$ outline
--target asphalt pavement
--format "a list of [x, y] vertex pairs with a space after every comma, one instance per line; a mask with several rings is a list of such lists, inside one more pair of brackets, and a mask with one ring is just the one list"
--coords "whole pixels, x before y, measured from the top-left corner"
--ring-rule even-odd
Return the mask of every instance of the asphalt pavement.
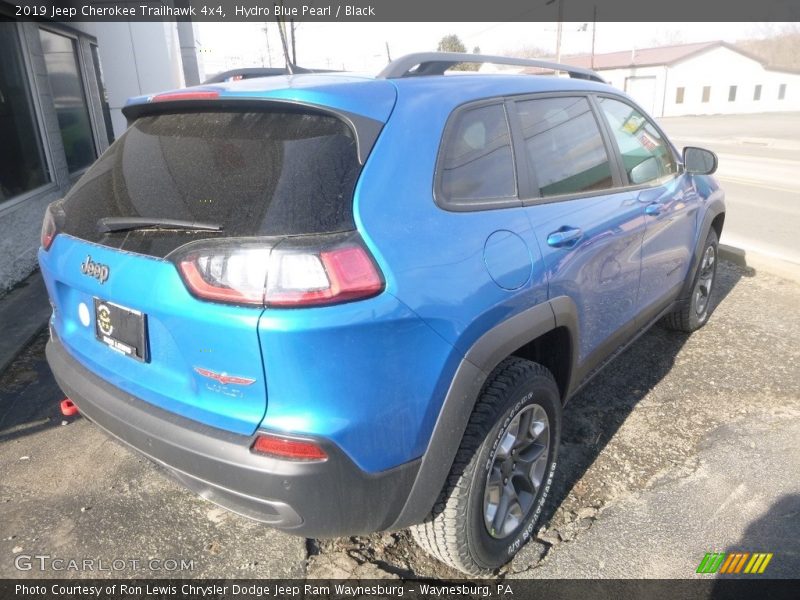
[[[659, 123], [679, 148], [689, 145], [705, 147], [716, 152], [719, 157], [719, 167], [716, 175], [726, 192], [727, 212], [722, 243], [745, 249], [754, 255], [753, 265], [787, 275], [790, 269], [797, 275], [800, 271], [800, 183], [800, 113], [772, 113], [751, 115], [721, 115], [661, 118]], [[791, 264], [787, 265], [776, 264], [775, 259]]]

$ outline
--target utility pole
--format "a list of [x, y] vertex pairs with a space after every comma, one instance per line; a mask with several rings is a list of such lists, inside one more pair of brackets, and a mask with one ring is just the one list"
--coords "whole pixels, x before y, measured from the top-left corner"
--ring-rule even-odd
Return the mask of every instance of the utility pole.
[[591, 58], [591, 69], [594, 70], [595, 46], [596, 33], [597, 11], [597, 6], [598, 5], [594, 4], [593, 9], [593, 22], [592, 35]]
[[556, 50], [556, 62], [560, 62], [561, 56], [562, 25], [563, 17], [563, 4], [564, 0], [547, 0], [545, 4], [550, 5], [557, 2], [557, 27]]
[[293, 64], [297, 64], [296, 48], [296, 44], [295, 37], [296, 36], [295, 29], [295, 23], [293, 17], [290, 21], [291, 36], [292, 56], [292, 60]]
[[388, 62], [391, 62], [392, 59], [391, 58], [389, 46], [388, 41], [385, 42], [386, 52]]
[[562, 27], [563, 15], [563, 6], [564, 0], [557, 0], [558, 4], [558, 21], [557, 28], [556, 51], [556, 62], [560, 62], [561, 60]]
[[285, 20], [282, 21], [281, 19], [276, 17], [285, 61], [287, 70], [289, 74], [293, 74], [294, 70], [292, 61], [289, 52], [289, 47], [287, 43], [287, 36], [285, 26]]
[[268, 63], [269, 67], [272, 67], [272, 62], [270, 46], [269, 37], [268, 23], [265, 22], [262, 28], [265, 35], [266, 41], [267, 53]]

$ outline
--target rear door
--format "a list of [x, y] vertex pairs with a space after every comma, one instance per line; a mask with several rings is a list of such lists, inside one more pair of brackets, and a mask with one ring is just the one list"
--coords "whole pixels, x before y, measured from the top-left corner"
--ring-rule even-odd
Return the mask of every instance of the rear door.
[[[360, 172], [355, 134], [346, 123], [331, 115], [298, 107], [278, 108], [268, 108], [175, 110], [139, 117], [55, 207], [59, 231], [50, 250], [40, 253], [40, 262], [55, 309], [54, 331], [70, 353], [110, 383], [152, 404], [204, 423], [239, 433], [252, 433], [266, 414], [267, 390], [257, 328], [263, 310], [266, 264], [271, 246], [290, 236], [353, 230], [352, 192]], [[214, 282], [214, 298], [190, 292], [181, 275], [186, 248], [220, 248], [202, 258], [206, 281], [197, 281], [207, 288]], [[159, 222], [178, 221], [184, 225], [107, 227], [110, 218], [118, 225], [134, 218]], [[249, 303], [245, 295], [253, 289], [255, 301]]]
[[643, 212], [633, 195], [620, 189], [621, 177], [608, 140], [589, 97], [581, 95], [555, 95], [550, 97], [536, 97], [514, 101], [518, 126], [517, 146], [523, 149], [532, 182], [530, 193], [526, 202], [528, 215], [540, 245], [548, 275], [549, 297], [568, 296], [576, 305], [579, 323], [578, 360], [581, 369], [588, 370], [617, 346], [634, 321], [641, 263], [641, 246], [644, 229]]

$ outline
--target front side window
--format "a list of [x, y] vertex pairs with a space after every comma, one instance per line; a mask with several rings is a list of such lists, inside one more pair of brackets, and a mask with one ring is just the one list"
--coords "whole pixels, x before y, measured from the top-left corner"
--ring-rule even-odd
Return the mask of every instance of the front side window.
[[669, 145], [650, 121], [634, 108], [626, 103], [606, 97], [598, 98], [598, 103], [607, 120], [618, 147], [629, 182], [635, 185], [646, 183], [677, 172], [677, 164]]
[[529, 100], [516, 103], [521, 122], [529, 167], [534, 174], [542, 197], [607, 189], [613, 187], [612, 174], [608, 157], [598, 125], [586, 97], [560, 97]]
[[781, 100], [785, 99], [786, 90], [787, 86], [786, 84], [780, 84], [779, 88], [778, 99]]
[[440, 168], [440, 189], [445, 199], [458, 202], [486, 200], [496, 198], [509, 198], [517, 195], [509, 129], [504, 106], [499, 103], [463, 111], [459, 113], [446, 135]]
[[49, 178], [39, 131], [35, 121], [31, 94], [22, 61], [15, 23], [0, 17], [0, 203], [34, 189], [48, 182]]
[[753, 98], [754, 101], [759, 101], [761, 97], [762, 86], [760, 85], [756, 85], [754, 89], [754, 93]]
[[89, 116], [88, 106], [79, 68], [76, 43], [72, 38], [49, 31], [40, 28], [39, 32], [46, 68], [65, 152], [69, 172], [73, 173], [90, 165], [97, 157]]
[[729, 91], [728, 102], [732, 102], [736, 100], [737, 86], [734, 85], [729, 87]]

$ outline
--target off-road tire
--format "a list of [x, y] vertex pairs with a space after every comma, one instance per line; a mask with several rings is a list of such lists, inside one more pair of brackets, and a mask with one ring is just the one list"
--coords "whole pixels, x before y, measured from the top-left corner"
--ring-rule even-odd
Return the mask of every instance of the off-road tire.
[[[555, 468], [561, 428], [561, 404], [558, 386], [551, 372], [540, 364], [510, 356], [499, 365], [485, 383], [475, 406], [445, 485], [431, 513], [424, 522], [411, 528], [412, 536], [423, 549], [440, 561], [469, 575], [487, 575], [508, 562], [535, 533], [534, 528], [549, 490]], [[487, 479], [495, 464], [496, 449], [516, 415], [521, 415], [530, 405], [539, 405], [546, 413], [549, 426], [549, 443], [543, 477], [527, 513], [518, 526], [505, 537], [498, 539], [494, 531], [490, 534], [484, 518]], [[539, 411], [534, 406], [527, 411]]]
[[[690, 333], [702, 327], [708, 320], [711, 310], [711, 299], [716, 281], [716, 275], [718, 259], [718, 239], [716, 231], [711, 228], [705, 241], [702, 252], [693, 276], [691, 289], [689, 297], [680, 300], [675, 310], [665, 316], [662, 322], [667, 329]], [[711, 268], [711, 284], [702, 309], [698, 311], [698, 287], [701, 283], [700, 279], [704, 272], [705, 258], [711, 247], [713, 254], [713, 264]]]

